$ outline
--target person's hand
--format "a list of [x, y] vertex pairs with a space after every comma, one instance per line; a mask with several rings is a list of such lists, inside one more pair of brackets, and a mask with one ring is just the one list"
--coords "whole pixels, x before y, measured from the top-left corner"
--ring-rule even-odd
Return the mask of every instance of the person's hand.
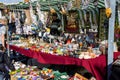
[[6, 50], [6, 47], [3, 47], [3, 52], [7, 51]]
[[96, 80], [96, 78], [95, 77], [91, 77], [90, 80]]

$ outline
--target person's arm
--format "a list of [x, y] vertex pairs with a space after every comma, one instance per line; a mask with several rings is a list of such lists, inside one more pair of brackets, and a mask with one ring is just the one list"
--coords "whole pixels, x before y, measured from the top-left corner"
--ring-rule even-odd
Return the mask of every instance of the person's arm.
[[2, 35], [1, 34], [2, 41], [2, 45], [5, 49], [5, 39], [6, 27], [4, 25], [1, 30], [3, 31], [1, 31]]
[[2, 45], [5, 49], [5, 35], [3, 34], [1, 35], [2, 39]]

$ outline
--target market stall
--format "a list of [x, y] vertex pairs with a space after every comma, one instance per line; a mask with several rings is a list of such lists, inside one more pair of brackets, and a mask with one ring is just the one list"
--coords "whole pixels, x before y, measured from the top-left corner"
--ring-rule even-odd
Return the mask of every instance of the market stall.
[[[105, 78], [106, 74], [105, 72], [103, 75], [103, 71], [104, 72], [107, 70], [106, 67], [107, 66], [106, 61], [107, 63], [106, 59], [106, 55], [102, 55], [94, 59], [82, 59], [72, 58], [68, 56], [61, 56], [53, 55], [46, 53], [33, 51], [31, 50], [27, 50], [23, 48], [20, 48], [16, 46], [10, 46], [11, 49], [16, 51], [19, 52], [19, 53], [24, 55], [30, 57], [34, 58], [38, 60], [38, 62], [46, 64], [58, 64], [63, 65], [61, 64], [68, 65], [74, 65], [83, 66], [89, 71], [93, 74], [94, 74], [97, 80], [104, 80], [106, 77]], [[114, 59], [118, 59], [117, 58], [120, 54], [119, 52], [115, 52], [114, 55]]]
[[[14, 28], [12, 27], [9, 31], [10, 41], [10, 49], [21, 54], [31, 58], [35, 59], [39, 62], [44, 64], [48, 64], [69, 65], [73, 65], [82, 66], [84, 67], [95, 76], [97, 80], [102, 80], [106, 79], [107, 65], [107, 52], [110, 52], [110, 47], [108, 50], [108, 45], [109, 47], [111, 46], [107, 44], [111, 42], [108, 40], [108, 30], [110, 34], [110, 32], [107, 28], [111, 29], [108, 25], [109, 23], [105, 11], [106, 5], [104, 5], [104, 0], [83, 0], [85, 1], [79, 0], [71, 1], [67, 0], [55, 1], [50, 0], [49, 2], [48, 0], [42, 1], [36, 1], [32, 2], [28, 0], [25, 0], [25, 2], [21, 2], [17, 4], [13, 5], [7, 5], [6, 9], [7, 8], [9, 9], [9, 13], [4, 15], [9, 19], [10, 26], [8, 27], [13, 26], [13, 25], [10, 24], [14, 24]], [[119, 52], [114, 52], [114, 59], [118, 59], [117, 58], [120, 54]], [[114, 46], [114, 51], [117, 51], [117, 46]], [[109, 39], [112, 38], [113, 41], [113, 36], [109, 35]], [[113, 23], [111, 22], [113, 28], [113, 26], [115, 21], [113, 21]], [[111, 17], [110, 20], [112, 20]], [[55, 20], [53, 19], [56, 18]]]

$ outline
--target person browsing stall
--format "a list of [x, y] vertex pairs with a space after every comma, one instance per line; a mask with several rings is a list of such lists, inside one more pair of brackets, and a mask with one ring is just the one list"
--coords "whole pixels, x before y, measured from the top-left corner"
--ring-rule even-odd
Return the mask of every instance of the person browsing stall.
[[53, 35], [59, 36], [60, 34], [59, 27], [60, 29], [61, 22], [59, 18], [58, 20], [58, 17], [56, 13], [52, 14], [52, 20], [53, 18], [52, 23], [50, 27], [50, 34]]

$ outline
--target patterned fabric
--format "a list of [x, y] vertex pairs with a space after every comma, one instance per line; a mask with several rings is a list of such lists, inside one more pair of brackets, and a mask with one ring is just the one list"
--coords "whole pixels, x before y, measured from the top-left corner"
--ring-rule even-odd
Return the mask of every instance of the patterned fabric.
[[5, 26], [1, 27], [0, 28], [0, 35], [5, 34], [6, 30]]
[[2, 40], [1, 35], [6, 33], [6, 27], [5, 26], [1, 26], [0, 29], [0, 44], [2, 44], [1, 38]]

